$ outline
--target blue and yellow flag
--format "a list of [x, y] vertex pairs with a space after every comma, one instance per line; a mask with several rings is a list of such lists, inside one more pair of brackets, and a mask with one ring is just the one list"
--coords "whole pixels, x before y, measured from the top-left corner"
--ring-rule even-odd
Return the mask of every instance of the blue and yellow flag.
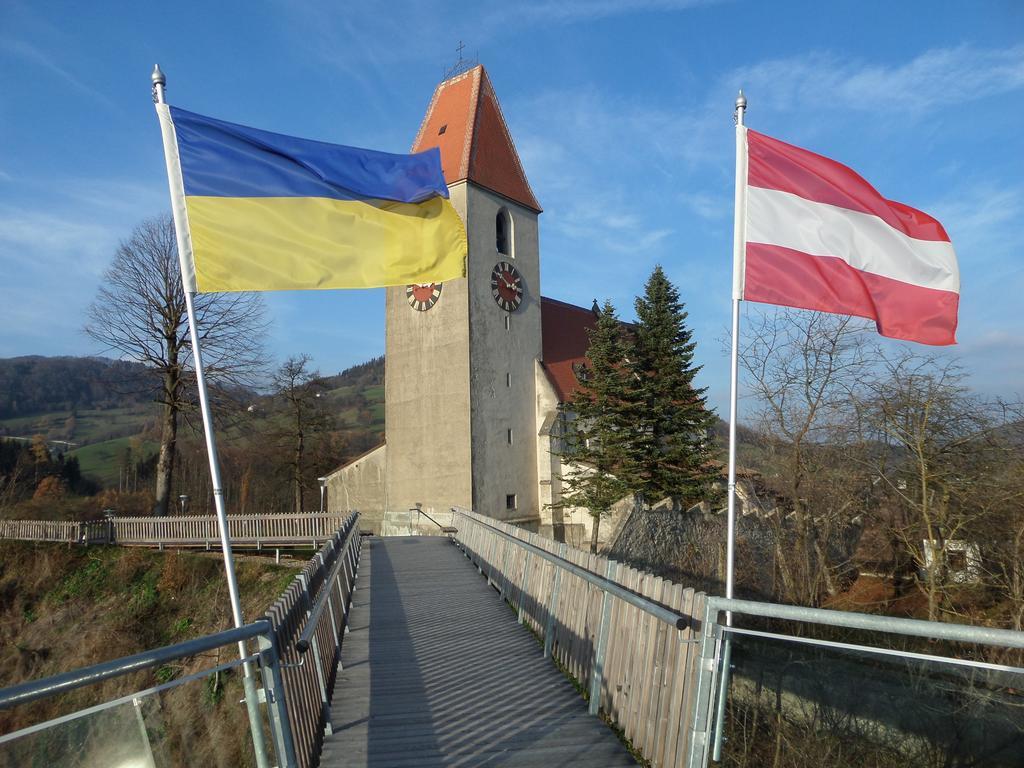
[[410, 155], [398, 155], [295, 138], [217, 120], [158, 103], [176, 222], [179, 226], [179, 248], [186, 290], [205, 292], [379, 287], [444, 281], [464, 276], [467, 241], [463, 222], [449, 201], [438, 149]]

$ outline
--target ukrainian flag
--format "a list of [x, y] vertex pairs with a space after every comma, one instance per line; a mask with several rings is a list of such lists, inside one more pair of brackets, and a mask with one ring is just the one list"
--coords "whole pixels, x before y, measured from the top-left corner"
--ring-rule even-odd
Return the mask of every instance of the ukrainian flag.
[[187, 224], [177, 236], [186, 290], [205, 292], [348, 288], [365, 288], [445, 281], [464, 276], [467, 241], [463, 223], [449, 201], [438, 149], [410, 155], [398, 155], [295, 138], [217, 120], [158, 103], [176, 222]]

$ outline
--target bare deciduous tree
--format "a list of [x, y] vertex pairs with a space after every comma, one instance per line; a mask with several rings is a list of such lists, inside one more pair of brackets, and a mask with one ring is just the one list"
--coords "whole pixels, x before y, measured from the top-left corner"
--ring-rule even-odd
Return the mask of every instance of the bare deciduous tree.
[[907, 349], [885, 359], [881, 372], [869, 383], [869, 395], [862, 405], [869, 439], [886, 450], [876, 452], [878, 459], [875, 471], [898, 512], [890, 522], [895, 537], [910, 560], [922, 562], [923, 577], [916, 582], [927, 598], [929, 620], [938, 620], [943, 610], [953, 610], [944, 600], [948, 583], [946, 576], [947, 541], [960, 539], [976, 542], [995, 510], [993, 502], [1011, 502], [1016, 492], [1012, 471], [1002, 489], [996, 481], [1008, 471], [1016, 453], [1019, 467], [1019, 452], [1005, 442], [1006, 412], [1001, 404], [988, 402], [970, 392], [965, 384], [966, 374], [955, 360]]
[[752, 412], [768, 447], [766, 481], [792, 504], [785, 520], [777, 513], [769, 521], [773, 528], [776, 567], [785, 599], [804, 605], [817, 605], [823, 593], [833, 594], [838, 590], [829, 540], [840, 533], [858, 511], [849, 503], [855, 496], [854, 464], [841, 454], [856, 447], [844, 437], [854, 392], [870, 369], [875, 355], [866, 332], [867, 324], [860, 319], [815, 312], [779, 309], [753, 317], [744, 334], [745, 343], [740, 356], [745, 373], [745, 389], [754, 400]]
[[293, 488], [294, 508], [297, 514], [305, 513], [304, 496], [305, 487], [304, 474], [306, 466], [305, 456], [308, 448], [307, 439], [325, 433], [329, 428], [330, 420], [321, 400], [325, 387], [318, 371], [310, 371], [307, 367], [311, 357], [302, 353], [285, 361], [273, 376], [273, 384], [276, 396], [284, 405], [283, 423], [279, 431], [279, 438], [290, 447], [291, 457], [287, 464], [290, 482]]
[[[160, 376], [158, 400], [163, 406], [160, 448], [156, 474], [155, 515], [167, 515], [169, 507], [179, 416], [192, 406], [190, 382], [194, 381], [184, 290], [182, 283], [173, 222], [169, 214], [143, 221], [119, 247], [87, 314], [85, 333], [122, 358], [146, 364]], [[245, 385], [264, 364], [261, 342], [266, 326], [262, 299], [257, 294], [235, 293], [231, 294], [197, 294], [194, 301], [206, 376], [211, 383]]]

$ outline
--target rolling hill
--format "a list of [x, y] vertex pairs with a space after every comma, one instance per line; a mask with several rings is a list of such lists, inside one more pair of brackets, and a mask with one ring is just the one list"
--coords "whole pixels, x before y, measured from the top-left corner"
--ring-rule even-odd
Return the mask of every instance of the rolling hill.
[[[134, 461], [155, 454], [159, 443], [159, 406], [155, 401], [155, 376], [143, 365], [94, 357], [28, 357], [0, 359], [0, 438], [30, 440], [38, 434], [79, 459], [82, 473], [108, 487], [116, 487], [126, 451], [131, 448]], [[382, 356], [323, 379], [324, 395], [336, 420], [336, 429], [343, 437], [353, 456], [382, 441], [384, 430], [384, 362]], [[253, 393], [246, 398], [258, 408], [270, 406], [270, 395]]]

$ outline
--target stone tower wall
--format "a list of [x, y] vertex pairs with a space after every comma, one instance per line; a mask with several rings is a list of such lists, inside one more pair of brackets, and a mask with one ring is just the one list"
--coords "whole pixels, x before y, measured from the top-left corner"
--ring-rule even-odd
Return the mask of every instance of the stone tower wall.
[[[535, 361], [541, 357], [541, 322], [538, 214], [489, 191], [471, 184], [469, 188], [468, 233], [470, 240], [469, 277], [472, 463], [473, 477], [473, 508], [482, 514], [506, 520], [537, 519], [539, 515], [535, 383]], [[514, 264], [523, 278], [524, 296], [518, 310], [507, 312], [497, 305], [492, 295], [491, 276], [494, 266], [502, 260]], [[497, 251], [495, 221], [502, 207], [508, 211], [512, 218], [511, 254], [503, 255]], [[515, 509], [507, 509], [506, 496], [516, 495]], [[512, 430], [512, 443], [508, 441], [508, 429]]]
[[[468, 507], [472, 504], [470, 417], [469, 303], [467, 278], [445, 282], [438, 302], [429, 311], [414, 311], [408, 304], [405, 287], [386, 288], [385, 400], [387, 505], [392, 510], [405, 510], [419, 501], [425, 510], [446, 510], [453, 505]], [[464, 182], [450, 187], [452, 204], [466, 222], [468, 184]]]

